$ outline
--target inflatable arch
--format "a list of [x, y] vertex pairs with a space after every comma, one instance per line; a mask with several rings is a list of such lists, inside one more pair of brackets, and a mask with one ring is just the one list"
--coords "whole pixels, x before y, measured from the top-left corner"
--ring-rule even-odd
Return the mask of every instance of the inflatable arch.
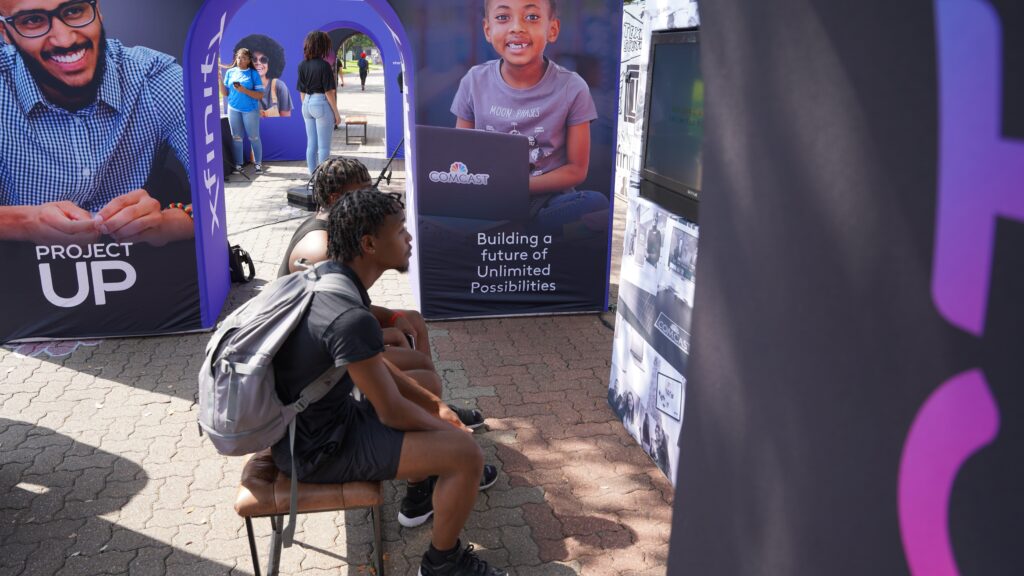
[[[302, 45], [305, 35], [312, 30], [350, 29], [365, 34], [371, 38], [381, 51], [385, 77], [386, 147], [391, 152], [402, 141], [402, 101], [398, 90], [397, 77], [402, 68], [397, 46], [391, 31], [374, 9], [362, 0], [348, 0], [326, 3], [316, 0], [299, 0], [289, 3], [287, 14], [281, 14], [281, 3], [274, 0], [248, 0], [226, 22], [221, 48], [221, 61], [229, 61], [234, 47], [243, 39], [251, 34], [260, 34], [271, 38], [282, 47], [285, 58], [284, 68], [279, 79], [288, 87], [293, 107], [291, 117], [262, 121], [261, 126], [265, 160], [300, 160], [305, 158], [306, 140], [299, 95], [296, 90], [298, 65], [303, 61]], [[345, 90], [351, 91], [353, 85], [349, 84], [339, 95], [339, 111], [345, 116]]]
[[[406, 105], [403, 123], [401, 99], [396, 78], [404, 63], [412, 61], [406, 36], [399, 18], [387, 0], [293, 0], [284, 13], [280, 13], [280, 3], [264, 0], [210, 0], [200, 8], [189, 34], [183, 59], [187, 121], [191, 134], [191, 157], [197, 160], [193, 168], [193, 206], [196, 223], [196, 240], [199, 257], [199, 284], [202, 326], [211, 327], [215, 324], [230, 288], [227, 260], [228, 247], [225, 213], [217, 70], [218, 61], [225, 52], [231, 50], [237, 40], [251, 33], [258, 33], [273, 37], [281, 29], [287, 64], [283, 78], [294, 86], [296, 65], [301, 59], [301, 40], [310, 29], [353, 28], [369, 35], [381, 50], [385, 61], [387, 126], [386, 144], [391, 151], [402, 141], [403, 127], [415, 125], [413, 108]], [[289, 118], [264, 122], [260, 128], [268, 158], [284, 159], [284, 153], [295, 159], [304, 158], [305, 135], [300, 113]], [[414, 102], [414, 69], [404, 65], [406, 93], [409, 102]], [[413, 170], [411, 149], [413, 144], [407, 130], [404, 147], [408, 170]], [[278, 139], [285, 147], [290, 140], [302, 145], [291, 152], [286, 148], [272, 150], [267, 146]], [[240, 27], [241, 22], [251, 22], [252, 26]], [[280, 123], [281, 128], [273, 127], [272, 122]]]

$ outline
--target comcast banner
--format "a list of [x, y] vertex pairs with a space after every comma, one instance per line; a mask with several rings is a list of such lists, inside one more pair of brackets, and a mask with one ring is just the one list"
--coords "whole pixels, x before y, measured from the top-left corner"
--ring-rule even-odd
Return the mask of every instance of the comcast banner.
[[[191, 150], [184, 94], [183, 49], [200, 1], [74, 0], [58, 3], [39, 0], [21, 0], [2, 4], [4, 45], [0, 45], [0, 260], [6, 268], [1, 288], [0, 340], [146, 334], [198, 329], [211, 324], [223, 299], [208, 298], [201, 286], [202, 265], [196, 255], [197, 219], [194, 197], [197, 164]], [[223, 242], [224, 230], [213, 232]]]
[[409, 41], [413, 76], [415, 123], [409, 130], [415, 143], [411, 174], [416, 184], [411, 207], [416, 214], [419, 288], [423, 314], [433, 318], [604, 310], [606, 303], [618, 69], [622, 3], [609, 0], [571, 0], [497, 3], [480, 0], [439, 0], [426, 3], [409, 0], [391, 0]]

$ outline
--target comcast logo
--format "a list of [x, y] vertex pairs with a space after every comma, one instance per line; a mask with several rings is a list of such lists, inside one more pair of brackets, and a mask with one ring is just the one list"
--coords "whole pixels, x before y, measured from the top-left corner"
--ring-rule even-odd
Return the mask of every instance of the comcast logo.
[[475, 174], [471, 173], [467, 165], [460, 161], [456, 161], [450, 164], [448, 172], [436, 171], [431, 171], [428, 175], [431, 182], [458, 184], [477, 185], [484, 186], [488, 185], [490, 174]]

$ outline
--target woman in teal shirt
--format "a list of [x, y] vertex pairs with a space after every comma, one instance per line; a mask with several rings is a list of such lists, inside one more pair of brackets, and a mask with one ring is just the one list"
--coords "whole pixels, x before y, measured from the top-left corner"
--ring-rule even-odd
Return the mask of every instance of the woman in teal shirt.
[[239, 48], [235, 53], [232, 67], [225, 71], [221, 91], [228, 101], [228, 118], [233, 141], [232, 151], [235, 171], [241, 172], [243, 163], [243, 135], [248, 137], [253, 151], [256, 172], [262, 172], [262, 144], [259, 133], [259, 103], [263, 95], [264, 87], [259, 75], [254, 66], [251, 53], [248, 48]]

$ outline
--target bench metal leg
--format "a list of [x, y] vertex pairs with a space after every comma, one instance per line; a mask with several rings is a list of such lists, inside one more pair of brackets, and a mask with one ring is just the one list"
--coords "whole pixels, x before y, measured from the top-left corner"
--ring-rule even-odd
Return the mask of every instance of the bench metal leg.
[[284, 516], [271, 516], [270, 518], [272, 529], [270, 547], [267, 566], [267, 576], [278, 576], [283, 543], [283, 538], [282, 533], [284, 522]]
[[374, 530], [374, 543], [376, 551], [376, 567], [378, 576], [384, 576], [385, 571], [384, 566], [382, 534], [382, 509], [381, 505], [371, 507], [371, 514]]
[[247, 517], [246, 516], [245, 521], [247, 532], [254, 573], [254, 576], [261, 576], [258, 555], [251, 518]]

